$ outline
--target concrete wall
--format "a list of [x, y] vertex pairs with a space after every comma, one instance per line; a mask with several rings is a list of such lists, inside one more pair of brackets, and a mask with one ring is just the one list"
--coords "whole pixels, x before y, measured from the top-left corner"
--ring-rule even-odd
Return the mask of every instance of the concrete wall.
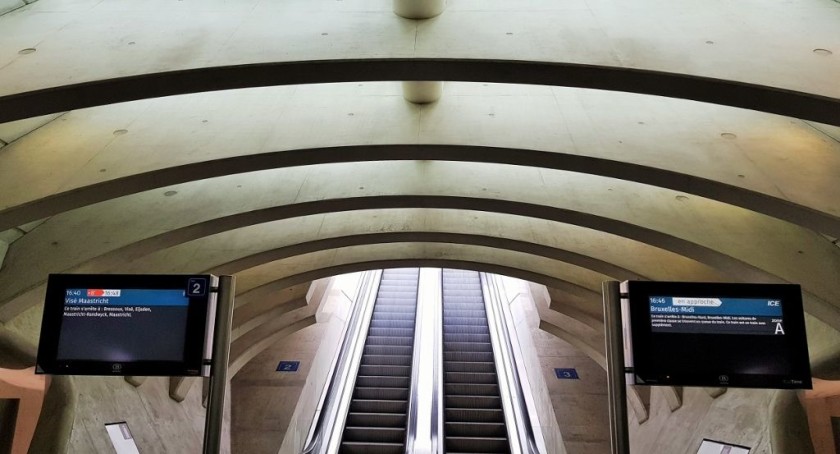
[[[518, 335], [523, 350], [530, 348], [533, 352], [534, 359], [526, 363], [529, 380], [547, 390], [548, 400], [537, 395], [535, 404], [538, 410], [547, 448], [571, 454], [609, 454], [609, 441], [606, 387], [606, 375], [601, 367], [581, 351], [559, 338], [539, 329], [540, 317], [526, 282], [506, 278], [505, 284]], [[580, 379], [556, 379], [554, 368], [575, 368]]]
[[[241, 369], [231, 382], [232, 398], [232, 452], [253, 454], [298, 453], [302, 450], [333, 360], [340, 343], [354, 289], [358, 284], [359, 274], [335, 278], [336, 284], [330, 286], [324, 295], [324, 300], [317, 316], [318, 322], [289, 336], [257, 356]], [[277, 372], [276, 368], [280, 360], [300, 360], [299, 371], [292, 373]]]

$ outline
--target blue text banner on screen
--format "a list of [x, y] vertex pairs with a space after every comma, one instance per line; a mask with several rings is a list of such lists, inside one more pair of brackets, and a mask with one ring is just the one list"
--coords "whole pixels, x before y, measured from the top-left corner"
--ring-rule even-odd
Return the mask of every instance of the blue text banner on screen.
[[189, 301], [184, 290], [158, 289], [67, 289], [65, 299], [65, 305], [93, 305], [146, 306], [189, 306]]
[[737, 334], [756, 335], [785, 335], [785, 330], [783, 320], [782, 301], [777, 299], [757, 298], [725, 298], [703, 297], [649, 296], [651, 326], [654, 332], [675, 333]]

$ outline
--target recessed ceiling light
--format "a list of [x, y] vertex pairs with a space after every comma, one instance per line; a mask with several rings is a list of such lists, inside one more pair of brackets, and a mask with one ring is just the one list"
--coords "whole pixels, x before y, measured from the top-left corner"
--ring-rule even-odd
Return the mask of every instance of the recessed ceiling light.
[[733, 139], [737, 138], [737, 135], [733, 133], [724, 133], [720, 134], [721, 137], [727, 139]]
[[689, 200], [689, 197], [683, 195], [679, 195], [674, 198], [679, 201], [685, 201]]
[[818, 55], [825, 56], [829, 56], [833, 54], [833, 52], [827, 49], [817, 48], [818, 49], [814, 49], [813, 52]]
[[36, 52], [36, 49], [34, 48], [27, 48], [20, 50], [18, 53], [22, 55], [30, 54]]

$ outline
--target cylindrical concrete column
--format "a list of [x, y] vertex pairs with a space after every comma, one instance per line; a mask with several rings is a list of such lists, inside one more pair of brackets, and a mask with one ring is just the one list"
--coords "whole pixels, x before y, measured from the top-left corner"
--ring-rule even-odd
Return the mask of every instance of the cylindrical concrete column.
[[445, 0], [393, 0], [393, 11], [400, 16], [409, 19], [426, 19], [434, 17], [441, 14], [445, 8]]
[[443, 88], [443, 81], [404, 81], [402, 84], [404, 98], [408, 101], [413, 103], [422, 104], [431, 103], [436, 101], [441, 97]]

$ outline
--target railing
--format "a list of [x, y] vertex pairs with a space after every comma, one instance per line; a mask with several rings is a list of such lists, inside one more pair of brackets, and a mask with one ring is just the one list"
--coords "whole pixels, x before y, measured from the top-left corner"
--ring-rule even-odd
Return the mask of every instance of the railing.
[[537, 438], [529, 413], [525, 396], [526, 391], [523, 387], [520, 375], [524, 369], [523, 360], [518, 361], [513, 347], [510, 329], [513, 323], [504, 299], [500, 290], [498, 279], [485, 273], [480, 273], [491, 336], [493, 342], [499, 381], [499, 387], [504, 409], [512, 451], [516, 453], [539, 454]]
[[365, 272], [354, 299], [351, 315], [345, 326], [342, 337], [343, 341], [332, 363], [331, 373], [321, 397], [303, 452], [305, 454], [321, 454], [337, 452], [353, 390], [354, 380], [359, 364], [382, 272], [382, 270]]
[[[439, 385], [442, 381], [442, 334], [440, 269], [424, 268], [420, 270], [415, 327], [415, 338], [413, 352], [411, 387], [405, 449], [406, 454], [416, 452], [427, 454], [443, 453], [442, 420], [442, 389]], [[431, 370], [432, 374], [420, 374], [421, 369], [425, 371]], [[428, 413], [431, 417], [425, 418]]]

